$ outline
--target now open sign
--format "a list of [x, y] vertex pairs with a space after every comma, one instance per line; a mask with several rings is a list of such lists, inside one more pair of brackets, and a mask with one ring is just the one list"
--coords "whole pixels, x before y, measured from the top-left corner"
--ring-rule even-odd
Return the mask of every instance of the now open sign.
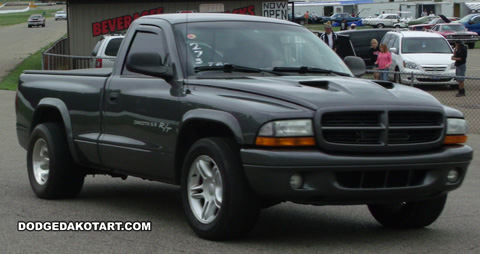
[[277, 19], [287, 20], [288, 18], [288, 6], [287, 2], [265, 2], [261, 5], [263, 5], [263, 12], [262, 12], [264, 17], [276, 18]]

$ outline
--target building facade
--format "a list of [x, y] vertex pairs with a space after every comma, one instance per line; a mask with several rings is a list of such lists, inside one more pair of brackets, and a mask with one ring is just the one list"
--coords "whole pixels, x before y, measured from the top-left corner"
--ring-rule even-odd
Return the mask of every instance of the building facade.
[[166, 1], [156, 0], [140, 0], [136, 1], [118, 0], [67, 0], [69, 46], [71, 55], [89, 55], [92, 51], [95, 45], [103, 35], [125, 32], [133, 21], [137, 18], [146, 15], [172, 13], [194, 13], [198, 12], [221, 13], [229, 13], [264, 16], [281, 19], [288, 19], [288, 5], [286, 0], [274, 0], [270, 1], [266, 0], [239, 0], [221, 1], [215, 0], [203, 1], [189, 0], [191, 1], [175, 0]]

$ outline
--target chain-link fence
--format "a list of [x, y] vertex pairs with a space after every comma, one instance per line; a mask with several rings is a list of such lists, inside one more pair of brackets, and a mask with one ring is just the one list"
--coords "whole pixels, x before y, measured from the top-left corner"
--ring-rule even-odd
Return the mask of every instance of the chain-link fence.
[[[377, 71], [369, 70], [363, 78], [373, 79], [373, 73], [384, 73], [388, 74], [388, 79], [392, 81], [406, 85], [414, 86], [431, 94], [439, 100], [443, 104], [459, 110], [464, 113], [466, 119], [469, 125], [469, 132], [472, 133], [480, 134], [480, 77], [465, 77], [464, 85], [465, 85], [466, 96], [458, 97], [456, 96], [458, 92], [458, 83], [455, 76], [450, 76], [432, 73], [433, 74], [405, 72]], [[441, 70], [433, 70], [430, 72], [443, 71]]]

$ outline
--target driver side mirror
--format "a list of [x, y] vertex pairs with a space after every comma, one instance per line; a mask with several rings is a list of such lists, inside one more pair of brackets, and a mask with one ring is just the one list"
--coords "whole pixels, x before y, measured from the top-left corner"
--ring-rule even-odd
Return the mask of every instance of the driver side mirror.
[[470, 25], [474, 24], [475, 23], [471, 20], [467, 23]]
[[397, 54], [398, 53], [397, 48], [391, 48], [388, 50], [392, 53]]
[[354, 75], [355, 77], [359, 77], [363, 76], [366, 72], [366, 67], [365, 63], [362, 58], [353, 56], [348, 56], [344, 58], [344, 62]]
[[161, 78], [168, 79], [174, 77], [170, 67], [162, 62], [162, 58], [158, 53], [154, 52], [141, 52], [139, 53], [135, 53], [131, 54], [127, 57], [126, 66], [128, 71], [142, 74]]

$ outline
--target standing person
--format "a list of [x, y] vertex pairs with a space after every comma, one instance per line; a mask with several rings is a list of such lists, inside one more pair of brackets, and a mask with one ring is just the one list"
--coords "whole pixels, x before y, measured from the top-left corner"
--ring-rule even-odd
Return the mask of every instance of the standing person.
[[451, 59], [455, 60], [456, 72], [457, 80], [459, 84], [459, 90], [456, 96], [457, 97], [461, 97], [466, 96], [465, 92], [464, 83], [466, 71], [466, 67], [467, 51], [466, 47], [463, 45], [462, 41], [458, 40], [455, 43], [455, 47], [454, 54]]
[[[377, 70], [378, 69], [378, 65], [376, 64], [378, 55], [380, 52], [380, 50], [378, 46], [378, 42], [376, 39], [372, 39], [371, 42], [371, 47], [369, 50], [369, 57], [372, 64], [373, 62], [373, 70]], [[374, 79], [379, 79], [379, 74], [378, 72], [374, 72]]]
[[347, 19], [342, 19], [342, 22], [340, 24], [340, 29], [341, 31], [349, 29], [348, 28], [348, 24], [346, 20]]
[[430, 11], [430, 15], [428, 16], [435, 16], [434, 12], [432, 11]]
[[314, 12], [313, 13], [312, 11], [311, 18], [313, 24], [317, 24], [318, 15]]
[[428, 15], [427, 11], [428, 10], [424, 9], [421, 15], [421, 17], [424, 17]]
[[337, 34], [332, 31], [332, 27], [330, 24], [326, 24], [325, 27], [325, 33], [320, 36], [320, 39], [324, 41], [328, 46], [336, 52], [337, 50], [338, 41], [337, 40]]
[[305, 24], [308, 24], [309, 18], [309, 11], [305, 11], [307, 12], [304, 14], [305, 22]]
[[383, 80], [388, 80], [388, 73], [385, 71], [388, 71], [390, 66], [392, 62], [391, 54], [386, 44], [384, 44], [384, 43], [380, 45], [380, 52], [377, 57], [377, 61], [374, 63], [378, 65], [378, 69], [385, 72], [380, 73], [380, 79]]

